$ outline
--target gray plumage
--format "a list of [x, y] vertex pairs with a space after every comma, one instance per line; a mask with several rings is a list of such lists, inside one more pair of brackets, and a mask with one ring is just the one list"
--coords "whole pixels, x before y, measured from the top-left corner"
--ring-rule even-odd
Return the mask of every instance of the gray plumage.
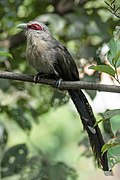
[[[29, 63], [38, 73], [48, 75], [48, 77], [54, 77], [54, 79], [61, 79], [69, 81], [79, 81], [79, 75], [76, 64], [75, 63], [72, 57], [66, 48], [58, 41], [54, 38], [48, 29], [47, 26], [40, 22], [41, 23], [35, 22], [30, 22], [26, 24], [22, 24], [18, 25], [18, 27], [24, 29], [27, 37], [27, 43], [26, 56]], [[76, 107], [80, 116], [85, 130], [87, 131], [93, 151], [97, 159], [98, 163], [99, 166], [103, 169], [106, 174], [107, 171], [108, 175], [112, 174], [109, 170], [107, 155], [106, 151], [103, 155], [101, 155], [101, 151], [103, 144], [104, 146], [104, 141], [98, 125], [97, 124], [94, 128], [94, 125], [96, 121], [91, 107], [82, 91], [77, 89], [75, 90], [68, 90], [68, 92]]]

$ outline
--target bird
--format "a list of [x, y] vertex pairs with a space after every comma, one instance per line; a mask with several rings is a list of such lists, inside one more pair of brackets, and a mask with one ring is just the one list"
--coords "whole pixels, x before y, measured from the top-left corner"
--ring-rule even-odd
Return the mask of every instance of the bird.
[[[42, 77], [51, 78], [56, 80], [56, 82], [59, 82], [59, 80], [66, 81], [80, 81], [78, 69], [76, 64], [72, 56], [64, 45], [54, 37], [48, 28], [43, 22], [31, 21], [27, 23], [22, 23], [17, 26], [17, 28], [23, 29], [27, 38], [26, 57], [27, 60], [30, 65], [33, 68], [37, 71], [37, 77]], [[93, 112], [92, 108], [89, 103], [86, 97], [81, 89], [69, 89], [68, 92], [80, 116], [81, 122], [82, 120], [83, 127], [86, 131], [88, 135], [92, 150], [98, 164], [98, 167], [102, 169], [103, 170], [105, 175], [112, 175], [112, 171], [109, 167], [107, 154], [107, 150], [103, 155], [102, 152], [102, 148], [105, 143], [100, 129], [96, 123], [96, 119]]]

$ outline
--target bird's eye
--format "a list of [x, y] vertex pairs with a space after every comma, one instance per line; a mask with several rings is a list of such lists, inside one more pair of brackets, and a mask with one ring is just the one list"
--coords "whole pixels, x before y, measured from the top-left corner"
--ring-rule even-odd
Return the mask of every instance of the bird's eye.
[[38, 24], [30, 24], [32, 25], [28, 25], [28, 28], [35, 30], [43, 30], [42, 26], [41, 26]]

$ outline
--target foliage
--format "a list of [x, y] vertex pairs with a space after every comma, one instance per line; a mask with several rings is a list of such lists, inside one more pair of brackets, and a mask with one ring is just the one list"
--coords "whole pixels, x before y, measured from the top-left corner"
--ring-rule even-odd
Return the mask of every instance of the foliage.
[[108, 6], [109, 11], [117, 17], [120, 18], [120, 8], [119, 4], [116, 0], [112, 0], [109, 4], [106, 0], [105, 2]]
[[107, 64], [92, 66], [88, 68], [93, 69], [99, 71], [104, 72], [108, 74], [114, 78], [115, 78], [118, 83], [120, 83], [118, 75], [118, 71], [117, 70], [120, 66], [120, 40], [119, 35], [117, 39], [114, 38], [110, 40], [109, 45], [108, 60], [108, 61], [110, 65]]
[[[120, 147], [120, 134], [119, 132], [120, 128], [119, 123], [120, 125], [120, 109], [118, 109], [114, 110], [108, 111], [103, 114], [102, 113], [103, 118], [99, 120], [99, 122], [97, 124], [101, 122], [102, 121], [110, 121], [110, 128], [113, 134], [112, 140], [111, 138], [105, 145], [104, 145], [102, 149], [102, 153], [105, 153], [103, 152], [108, 151], [109, 163], [110, 168], [112, 169], [114, 166], [116, 164], [120, 162], [120, 153], [119, 155]], [[116, 35], [117, 33], [117, 38], [115, 37], [111, 39], [108, 46], [109, 46], [108, 56], [108, 61], [110, 65], [107, 64], [92, 66], [88, 68], [93, 69], [99, 71], [104, 72], [108, 74], [114, 78], [118, 83], [120, 83], [119, 78], [118, 71], [119, 66], [120, 68], [120, 34], [119, 32], [114, 34]]]
[[[120, 129], [119, 127], [120, 119], [120, 110], [112, 110], [114, 111], [109, 111], [108, 110], [106, 119], [103, 119], [109, 121], [110, 121], [111, 129], [111, 130], [113, 133], [113, 137], [103, 146], [102, 151], [103, 153], [108, 150], [109, 162], [110, 167], [113, 168], [115, 164], [119, 163], [120, 161], [120, 156], [119, 152], [120, 148], [120, 131], [119, 133]], [[110, 117], [109, 115], [110, 113]], [[112, 117], [111, 115], [112, 113]]]
[[[77, 120], [78, 118], [74, 112], [69, 112], [69, 98], [65, 92], [60, 92], [44, 85], [32, 85], [29, 83], [23, 83], [7, 80], [0, 80], [0, 156], [1, 174], [0, 179], [9, 178], [16, 174], [16, 179], [43, 179], [47, 178], [51, 180], [65, 180], [69, 179], [71, 180], [78, 179], [78, 172], [76, 166], [78, 159], [82, 157], [82, 154], [88, 158], [91, 154], [86, 138], [86, 134], [82, 132], [82, 128]], [[114, 33], [114, 38], [112, 38], [113, 31], [115, 26], [119, 25], [119, 19], [109, 12], [108, 7], [112, 6], [119, 7], [119, 1], [117, 5], [115, 1], [107, 1], [107, 6], [103, 0], [89, 0], [91, 1], [84, 0], [80, 1], [70, 0], [63, 0], [59, 1], [55, 0], [48, 1], [48, 0], [35, 1], [27, 0], [0, 0], [0, 16], [1, 20], [0, 25], [0, 66], [2, 70], [34, 74], [35, 72], [27, 65], [25, 58], [25, 36], [15, 28], [21, 22], [27, 22], [36, 18], [38, 20], [45, 22], [57, 39], [64, 43], [74, 57], [78, 66], [80, 73], [84, 74], [82, 80], [87, 80], [95, 82], [100, 80], [100, 74], [98, 71], [105, 72], [113, 77], [119, 82], [118, 73], [118, 69], [120, 65], [120, 48], [119, 27]], [[103, 148], [103, 154], [107, 149], [111, 168], [120, 161], [120, 157], [119, 153], [120, 143], [119, 131], [120, 123], [120, 110], [109, 111], [101, 114], [102, 118], [101, 123], [110, 123], [109, 130], [110, 138]], [[94, 62], [98, 65], [90, 67], [96, 71], [91, 77], [84, 70], [83, 66], [90, 64]], [[108, 43], [109, 48], [107, 65], [101, 51], [103, 45]], [[93, 97], [97, 94], [92, 91], [88, 93]], [[64, 110], [67, 104], [68, 115]], [[64, 108], [57, 115], [56, 113], [62, 107]], [[84, 151], [80, 151], [78, 144], [80, 145], [80, 150], [84, 146]], [[56, 116], [50, 115], [51, 111]], [[117, 8], [117, 16], [119, 12]], [[82, 176], [82, 171], [79, 169]]]
[[13, 59], [13, 58], [11, 53], [7, 53], [2, 51], [0, 51], [0, 56], [2, 56], [9, 57]]

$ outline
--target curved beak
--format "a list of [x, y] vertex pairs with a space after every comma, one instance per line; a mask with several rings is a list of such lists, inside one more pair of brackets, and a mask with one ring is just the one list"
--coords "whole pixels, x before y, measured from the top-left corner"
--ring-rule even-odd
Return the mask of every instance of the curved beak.
[[27, 23], [23, 23], [18, 25], [17, 24], [17, 28], [19, 28], [25, 30], [27, 29]]

